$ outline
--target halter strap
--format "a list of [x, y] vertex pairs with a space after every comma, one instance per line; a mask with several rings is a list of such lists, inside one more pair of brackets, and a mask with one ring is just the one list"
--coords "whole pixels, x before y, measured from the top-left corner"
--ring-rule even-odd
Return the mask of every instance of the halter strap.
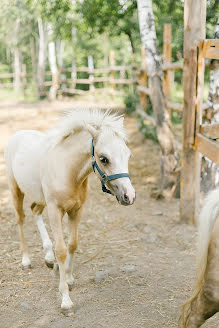
[[108, 176], [103, 173], [99, 167], [96, 161], [95, 157], [94, 148], [94, 143], [92, 138], [92, 143], [91, 152], [93, 160], [92, 163], [92, 167], [95, 174], [95, 170], [96, 168], [98, 172], [102, 179], [101, 182], [102, 187], [102, 191], [106, 193], [112, 194], [112, 192], [110, 190], [106, 188], [105, 184], [108, 180], [109, 181], [115, 180], [119, 178], [126, 177], [130, 178], [130, 175], [127, 173], [123, 173], [111, 175]]

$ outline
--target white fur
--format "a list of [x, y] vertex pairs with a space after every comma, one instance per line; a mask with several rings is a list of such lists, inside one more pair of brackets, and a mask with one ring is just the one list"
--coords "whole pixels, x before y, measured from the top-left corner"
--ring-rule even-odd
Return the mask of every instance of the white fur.
[[41, 237], [43, 244], [43, 248], [46, 254], [45, 255], [45, 260], [50, 263], [53, 263], [55, 259], [53, 251], [52, 243], [50, 239], [47, 231], [43, 220], [42, 215], [38, 215], [37, 218], [37, 224]]
[[23, 253], [22, 258], [22, 265], [23, 267], [27, 267], [31, 265], [31, 262], [28, 254], [27, 253]]
[[[81, 211], [87, 196], [87, 186], [88, 176], [92, 171], [91, 142], [93, 138], [95, 145], [95, 156], [99, 166], [105, 174], [110, 175], [120, 173], [128, 173], [128, 161], [131, 153], [125, 143], [126, 136], [123, 124], [123, 117], [112, 114], [108, 111], [104, 113], [99, 110], [79, 110], [67, 113], [65, 118], [53, 129], [44, 134], [38, 131], [27, 130], [18, 132], [11, 137], [5, 152], [5, 157], [10, 189], [11, 189], [21, 231], [21, 243], [25, 254], [24, 263], [28, 263], [25, 240], [23, 234], [23, 226], [21, 206], [23, 193], [30, 200], [34, 213], [41, 214], [44, 207], [47, 206], [50, 223], [55, 241], [56, 258], [59, 265], [60, 279], [59, 289], [62, 295], [62, 309], [68, 309], [73, 306], [68, 293], [68, 283], [73, 283], [72, 268], [73, 254], [77, 246], [77, 227], [80, 220]], [[115, 193], [119, 201], [125, 205], [133, 204], [135, 197], [135, 191], [129, 178], [120, 178], [109, 183], [108, 187]], [[46, 258], [49, 262], [54, 260], [52, 245], [41, 216], [38, 216], [37, 223], [43, 242], [43, 246], [46, 253]], [[67, 262], [65, 267], [67, 249], [64, 240], [61, 222], [64, 212], [68, 212], [71, 222], [75, 222], [75, 234], [69, 229], [69, 247], [68, 251], [72, 253], [67, 255]], [[104, 166], [100, 160], [102, 153], [108, 157], [110, 165]], [[123, 201], [128, 198], [128, 203]]]
[[103, 132], [110, 132], [115, 135], [117, 135], [124, 140], [128, 140], [124, 129], [123, 122], [124, 119], [123, 116], [119, 116], [110, 112], [109, 110], [105, 112], [101, 110], [96, 109], [92, 110], [86, 109], [81, 110], [77, 110], [71, 111], [66, 112], [65, 118], [54, 128], [48, 132], [48, 136], [50, 136], [52, 141], [53, 145], [57, 144], [63, 138], [78, 131], [82, 130], [86, 130], [90, 131], [91, 128], [93, 133], [93, 131], [97, 131], [98, 135]]
[[[204, 204], [200, 213], [198, 220], [198, 230], [199, 234], [198, 239], [198, 254], [197, 258], [198, 264], [197, 269], [198, 267], [197, 273], [198, 277], [203, 277], [206, 266], [208, 251], [208, 247], [210, 240], [212, 230], [214, 226], [215, 221], [219, 212], [219, 189], [215, 189], [209, 193], [205, 199]], [[198, 278], [198, 283], [200, 283], [199, 280]]]

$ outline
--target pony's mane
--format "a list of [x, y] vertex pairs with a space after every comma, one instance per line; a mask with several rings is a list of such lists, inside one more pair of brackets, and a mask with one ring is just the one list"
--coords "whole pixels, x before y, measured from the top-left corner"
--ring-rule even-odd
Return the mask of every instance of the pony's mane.
[[128, 139], [127, 138], [123, 124], [124, 115], [118, 115], [118, 113], [113, 113], [109, 110], [105, 111], [98, 109], [79, 109], [77, 110], [67, 111], [64, 113], [64, 117], [53, 129], [48, 132], [49, 137], [53, 138], [53, 145], [57, 144], [64, 138], [79, 131], [84, 130], [90, 131], [91, 127], [98, 131], [98, 133], [109, 131], [113, 134], [118, 136], [124, 140]]

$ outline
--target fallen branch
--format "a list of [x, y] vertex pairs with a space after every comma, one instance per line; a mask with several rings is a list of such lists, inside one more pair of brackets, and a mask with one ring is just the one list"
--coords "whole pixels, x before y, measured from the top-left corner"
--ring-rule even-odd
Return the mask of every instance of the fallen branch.
[[105, 229], [100, 233], [104, 234], [110, 231], [115, 227], [117, 226], [124, 221], [124, 218], [121, 218], [121, 219], [113, 224], [108, 228]]
[[95, 258], [102, 252], [105, 247], [105, 244], [103, 244], [101, 248], [89, 258], [81, 263], [83, 264], [87, 263], [91, 261]]

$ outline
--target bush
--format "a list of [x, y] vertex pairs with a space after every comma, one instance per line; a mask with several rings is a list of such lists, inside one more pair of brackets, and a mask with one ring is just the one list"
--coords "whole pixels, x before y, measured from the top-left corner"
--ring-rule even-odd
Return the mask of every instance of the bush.
[[125, 95], [124, 100], [124, 101], [126, 108], [126, 112], [129, 113], [133, 113], [136, 109], [136, 108], [139, 104], [139, 98], [136, 92], [129, 92]]

